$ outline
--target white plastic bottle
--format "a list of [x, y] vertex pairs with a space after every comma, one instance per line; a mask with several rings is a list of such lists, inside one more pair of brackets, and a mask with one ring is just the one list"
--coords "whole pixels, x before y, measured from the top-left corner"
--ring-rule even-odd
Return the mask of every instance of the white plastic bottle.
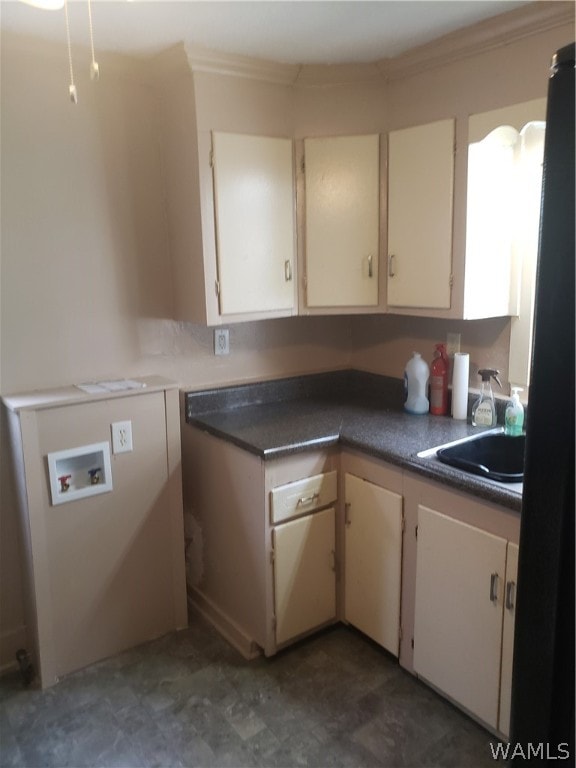
[[519, 392], [524, 391], [518, 387], [512, 387], [512, 395], [510, 400], [507, 405], [505, 413], [505, 434], [511, 436], [519, 436], [523, 434], [524, 410], [519, 398]]
[[404, 383], [406, 398], [404, 405], [404, 409], [411, 414], [427, 414], [429, 410], [428, 390], [429, 372], [429, 367], [422, 357], [420, 353], [414, 352], [412, 357], [407, 364], [404, 373]]

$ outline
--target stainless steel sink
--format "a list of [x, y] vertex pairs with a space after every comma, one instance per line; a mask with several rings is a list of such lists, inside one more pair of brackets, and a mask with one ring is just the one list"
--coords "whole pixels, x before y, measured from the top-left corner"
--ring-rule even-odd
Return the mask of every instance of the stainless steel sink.
[[500, 429], [469, 437], [454, 443], [419, 453], [419, 457], [434, 456], [442, 462], [462, 470], [488, 479], [506, 483], [519, 483], [523, 481], [524, 464], [525, 436], [511, 437], [504, 435]]

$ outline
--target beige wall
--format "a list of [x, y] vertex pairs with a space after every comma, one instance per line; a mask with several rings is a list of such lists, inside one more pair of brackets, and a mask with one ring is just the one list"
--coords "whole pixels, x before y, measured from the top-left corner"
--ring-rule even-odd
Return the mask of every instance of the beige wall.
[[[64, 47], [17, 39], [3, 32], [1, 77], [2, 202], [0, 394], [104, 377], [160, 373], [192, 387], [331, 369], [351, 365], [399, 377], [413, 348], [430, 358], [434, 341], [443, 339], [447, 330], [462, 332], [462, 347], [471, 351], [473, 363], [507, 367], [508, 331], [506, 320], [465, 322], [382, 317], [303, 317], [231, 326], [229, 358], [213, 356], [211, 329], [172, 320], [174, 286], [164, 208], [162, 157], [158, 141], [157, 104], [138, 62], [100, 55], [101, 81], [93, 85], [87, 76], [89, 57], [76, 57], [79, 103], [75, 108], [68, 100], [67, 61]], [[327, 133], [384, 131], [393, 124], [443, 117], [446, 107], [472, 112], [545, 94], [549, 54], [574, 34], [568, 26], [466, 60], [457, 70], [457, 84], [446, 90], [456, 75], [451, 67], [383, 84], [307, 87], [302, 79], [293, 94], [295, 136]], [[5, 425], [0, 423], [0, 666], [13, 657], [14, 647], [23, 640], [20, 557]], [[213, 76], [202, 78], [208, 92]]]
[[494, 367], [501, 371], [503, 382], [507, 381], [509, 342], [509, 319], [497, 318], [479, 321], [463, 321], [428, 318], [392, 316], [364, 316], [354, 320], [351, 343], [352, 347], [351, 366], [387, 376], [400, 377], [412, 352], [417, 350], [429, 363], [433, 357], [435, 342], [445, 342], [447, 332], [461, 334], [461, 350], [470, 353], [470, 382], [472, 387], [481, 385], [476, 375], [479, 367]]
[[[138, 66], [131, 61], [99, 55], [101, 81], [92, 84], [76, 58], [78, 106], [69, 103], [67, 61], [65, 48], [2, 35], [2, 178], [2, 204], [0, 393], [4, 394], [93, 379], [161, 373], [191, 387], [343, 367], [349, 364], [350, 327], [347, 318], [299, 318], [232, 326], [230, 357], [214, 357], [211, 329], [171, 320], [173, 287], [165, 217], [156, 104]], [[14, 658], [14, 652], [25, 640], [23, 625], [21, 562], [7, 431], [3, 412], [0, 419], [0, 667]]]
[[[76, 381], [96, 376], [118, 375], [133, 369], [139, 357], [137, 317], [142, 316], [166, 316], [171, 310], [171, 279], [163, 220], [159, 157], [155, 147], [155, 112], [146, 87], [134, 77], [133, 69], [116, 60], [103, 60], [104, 88], [91, 84], [87, 76], [89, 57], [84, 68], [77, 63], [78, 107], [68, 101], [67, 59], [65, 49], [2, 35], [1, 85], [2, 195], [0, 392], [7, 393]], [[6, 425], [3, 412], [0, 427], [0, 570], [0, 665], [4, 664], [23, 641], [22, 592], [14, 490], [12, 485]]]
[[2, 57], [2, 392], [48, 386], [104, 374], [113, 374], [132, 366], [138, 357], [136, 318], [143, 316], [167, 317], [171, 310], [171, 278], [166, 236], [161, 212], [163, 203], [159, 156], [155, 146], [155, 110], [147, 88], [117, 61], [103, 62], [103, 82], [92, 84], [77, 60], [78, 106], [69, 103], [65, 49], [46, 46], [17, 45], [3, 34]]

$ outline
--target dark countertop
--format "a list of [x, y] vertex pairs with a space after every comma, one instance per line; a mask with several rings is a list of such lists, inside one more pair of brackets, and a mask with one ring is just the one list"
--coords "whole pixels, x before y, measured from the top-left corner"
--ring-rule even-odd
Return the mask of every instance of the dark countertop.
[[188, 423], [207, 431], [267, 460], [277, 459], [296, 452], [339, 445], [356, 450], [486, 500], [519, 512], [521, 508], [521, 494], [516, 485], [494, 482], [447, 466], [433, 457], [420, 459], [416, 453], [480, 432], [467, 422], [457, 421], [448, 416], [410, 415], [402, 409], [402, 380], [354, 371], [332, 372], [256, 384], [186, 393], [186, 419]]

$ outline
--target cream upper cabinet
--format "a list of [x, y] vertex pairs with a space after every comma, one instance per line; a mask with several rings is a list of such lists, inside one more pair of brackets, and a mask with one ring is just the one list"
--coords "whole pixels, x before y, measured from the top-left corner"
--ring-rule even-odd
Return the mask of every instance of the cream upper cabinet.
[[416, 590], [414, 624], [414, 668], [417, 673], [493, 728], [499, 727], [500, 673], [507, 545], [505, 539], [420, 505], [418, 509], [418, 528], [416, 570]]
[[348, 473], [345, 476], [345, 620], [363, 632], [395, 656], [399, 654], [399, 636], [402, 546], [402, 497], [398, 494]]
[[454, 119], [448, 119], [432, 123], [390, 132], [388, 150], [388, 261], [387, 302], [389, 307], [448, 309], [451, 305], [452, 237], [454, 170]]
[[305, 235], [306, 307], [313, 308], [346, 307], [376, 307], [378, 302], [379, 212], [380, 159], [378, 135], [307, 138], [304, 142], [305, 166]]
[[292, 140], [288, 139], [231, 134], [214, 132], [212, 151], [217, 262], [219, 307], [222, 316], [295, 310], [295, 230]]
[[229, 323], [290, 316], [297, 313], [295, 195], [291, 107], [292, 97], [289, 87], [243, 77], [226, 76], [205, 71], [202, 64], [197, 65], [182, 47], [158, 59], [158, 76], [155, 86], [158, 98], [171, 263], [174, 279], [174, 317], [178, 320], [213, 326]]

